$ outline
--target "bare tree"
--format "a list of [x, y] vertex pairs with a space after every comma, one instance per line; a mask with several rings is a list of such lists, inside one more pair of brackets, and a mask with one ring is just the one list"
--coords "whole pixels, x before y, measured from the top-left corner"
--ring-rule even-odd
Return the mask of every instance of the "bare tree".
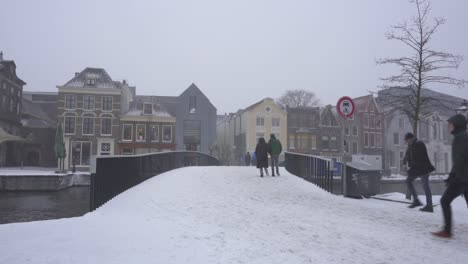
[[287, 108], [285, 107], [288, 106], [292, 108], [303, 107], [312, 107], [319, 106], [320, 104], [320, 100], [316, 97], [315, 93], [301, 89], [297, 89], [295, 90], [288, 90], [279, 98], [275, 101], [283, 108]]
[[450, 107], [450, 102], [446, 102], [439, 98], [424, 95], [423, 90], [433, 84], [449, 85], [461, 88], [468, 82], [464, 80], [449, 77], [440, 72], [449, 69], [457, 69], [463, 60], [463, 56], [455, 55], [450, 53], [433, 50], [430, 46], [431, 41], [438, 28], [447, 21], [443, 18], [437, 17], [432, 19], [428, 16], [431, 10], [430, 0], [412, 0], [409, 2], [414, 3], [417, 11], [416, 16], [412, 17], [409, 22], [405, 22], [391, 27], [391, 30], [386, 34], [388, 40], [396, 40], [403, 44], [412, 51], [412, 55], [393, 58], [385, 58], [377, 60], [377, 64], [390, 64], [399, 67], [399, 74], [383, 78], [383, 83], [382, 88], [387, 88], [384, 93], [379, 92], [383, 97], [380, 101], [384, 108], [392, 112], [398, 111], [408, 116], [413, 125], [413, 132], [417, 136], [419, 121], [431, 112], [431, 107], [437, 105], [439, 106]]

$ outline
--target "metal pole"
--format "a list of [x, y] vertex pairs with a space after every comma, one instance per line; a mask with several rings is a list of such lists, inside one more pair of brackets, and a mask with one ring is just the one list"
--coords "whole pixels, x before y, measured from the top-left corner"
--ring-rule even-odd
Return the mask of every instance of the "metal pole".
[[342, 136], [343, 144], [343, 149], [342, 168], [342, 192], [344, 197], [346, 197], [348, 195], [347, 184], [347, 172], [346, 174], [347, 168], [347, 164], [345, 156], [346, 155], [345, 151], [346, 143], [344, 131], [344, 126], [348, 126], [346, 118], [343, 117], [343, 123], [344, 125], [342, 131], [343, 138]]

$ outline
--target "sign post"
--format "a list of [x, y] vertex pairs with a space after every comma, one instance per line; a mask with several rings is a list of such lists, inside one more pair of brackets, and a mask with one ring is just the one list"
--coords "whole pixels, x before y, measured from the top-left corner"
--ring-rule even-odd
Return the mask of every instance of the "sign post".
[[[351, 98], [347, 96], [342, 96], [338, 101], [336, 106], [338, 114], [342, 116], [344, 125], [347, 125], [346, 122], [347, 119], [353, 116], [355, 110], [355, 106], [354, 102]], [[345, 159], [346, 152], [345, 149], [347, 143], [344, 137], [344, 129], [342, 129], [343, 151], [343, 155], [342, 162], [343, 166], [342, 171], [342, 188], [343, 196], [345, 197], [348, 195], [347, 188], [346, 157]]]

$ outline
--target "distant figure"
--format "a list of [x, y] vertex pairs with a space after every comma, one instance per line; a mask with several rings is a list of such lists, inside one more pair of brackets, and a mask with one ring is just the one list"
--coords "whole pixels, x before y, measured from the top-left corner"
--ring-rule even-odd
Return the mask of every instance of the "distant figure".
[[432, 200], [432, 196], [429, 184], [429, 173], [435, 170], [434, 166], [430, 162], [425, 144], [417, 139], [413, 134], [408, 132], [405, 136], [404, 139], [408, 145], [407, 156], [406, 156], [409, 168], [408, 172], [408, 176], [406, 181], [408, 188], [410, 192], [413, 197], [413, 202], [408, 208], [414, 208], [422, 205], [418, 198], [416, 191], [413, 184], [414, 180], [419, 177], [421, 180], [426, 197], [426, 206], [420, 209], [421, 211], [428, 212], [433, 212]]
[[251, 164], [252, 166], [256, 166], [257, 159], [256, 158], [256, 154], [257, 153], [253, 152], [251, 158]]
[[448, 130], [454, 137], [452, 144], [452, 168], [448, 178], [446, 181], [447, 187], [440, 201], [444, 217], [444, 223], [445, 221], [444, 229], [438, 232], [431, 233], [435, 236], [446, 238], [452, 238], [452, 220], [451, 207], [450, 205], [453, 200], [462, 194], [463, 194], [468, 205], [468, 164], [467, 160], [468, 156], [468, 145], [467, 122], [465, 116], [458, 114], [448, 119]]
[[275, 174], [275, 166], [276, 168], [276, 173], [279, 177], [280, 176], [278, 164], [279, 160], [279, 156], [282, 151], [282, 147], [281, 142], [277, 139], [276, 138], [274, 134], [270, 134], [270, 139], [268, 143], [270, 152], [269, 151], [271, 158], [271, 165], [272, 175], [274, 178]]
[[248, 151], [244, 158], [245, 164], [246, 166], [250, 166], [251, 161], [251, 157], [249, 152]]
[[263, 177], [263, 168], [265, 171], [265, 173], [268, 177], [268, 169], [267, 171], [268, 165], [268, 159], [269, 145], [268, 145], [263, 137], [260, 137], [258, 141], [255, 152], [257, 163], [256, 161], [256, 165], [260, 170], [260, 177]]

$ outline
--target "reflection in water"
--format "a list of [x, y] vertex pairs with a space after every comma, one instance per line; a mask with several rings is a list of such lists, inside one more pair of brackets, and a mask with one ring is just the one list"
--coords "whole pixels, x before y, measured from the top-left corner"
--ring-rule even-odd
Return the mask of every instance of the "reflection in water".
[[21, 222], [54, 219], [81, 216], [85, 214], [89, 211], [89, 205], [90, 187], [72, 187], [61, 191], [39, 192], [0, 192], [0, 224], [17, 222]]

